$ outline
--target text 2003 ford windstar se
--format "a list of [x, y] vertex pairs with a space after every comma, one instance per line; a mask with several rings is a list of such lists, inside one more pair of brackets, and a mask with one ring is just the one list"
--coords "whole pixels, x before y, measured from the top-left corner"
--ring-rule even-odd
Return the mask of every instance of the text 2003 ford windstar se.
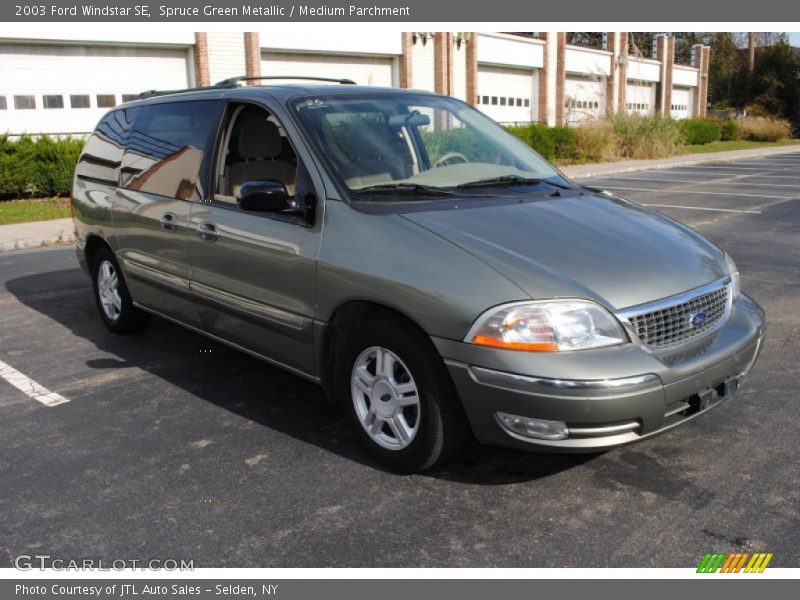
[[92, 277], [100, 317], [113, 332], [126, 333], [142, 328], [154, 313], [319, 383], [342, 407], [358, 439], [377, 460], [405, 473], [427, 468], [451, 456], [469, 434], [482, 443], [524, 450], [559, 452], [598, 451], [642, 439], [689, 420], [729, 397], [754, 365], [764, 334], [764, 311], [740, 290], [739, 273], [731, 258], [696, 232], [646, 207], [575, 184], [491, 120], [461, 101], [424, 92], [314, 83], [241, 86], [239, 77], [205, 89], [146, 94], [107, 113], [89, 140], [77, 167], [73, 195], [79, 257]]

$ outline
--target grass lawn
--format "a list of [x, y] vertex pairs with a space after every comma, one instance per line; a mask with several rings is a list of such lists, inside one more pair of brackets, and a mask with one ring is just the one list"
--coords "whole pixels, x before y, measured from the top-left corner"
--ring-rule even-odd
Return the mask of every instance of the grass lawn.
[[42, 199], [0, 200], [0, 225], [65, 218], [70, 217], [69, 198], [46, 198]]
[[800, 140], [791, 139], [787, 139], [777, 142], [762, 142], [741, 140], [737, 141], [717, 141], [706, 144], [685, 146], [684, 152], [691, 154], [698, 153], [705, 153], [762, 148], [800, 144]]

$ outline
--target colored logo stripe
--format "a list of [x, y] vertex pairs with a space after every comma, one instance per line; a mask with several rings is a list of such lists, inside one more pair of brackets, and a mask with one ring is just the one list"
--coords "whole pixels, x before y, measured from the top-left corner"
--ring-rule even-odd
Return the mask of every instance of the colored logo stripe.
[[697, 569], [696, 573], [713, 573], [718, 571], [721, 573], [739, 573], [744, 569], [743, 573], [763, 573], [773, 557], [773, 553], [755, 553], [753, 554], [740, 552], [731, 554], [719, 553], [707, 553], [704, 557]]

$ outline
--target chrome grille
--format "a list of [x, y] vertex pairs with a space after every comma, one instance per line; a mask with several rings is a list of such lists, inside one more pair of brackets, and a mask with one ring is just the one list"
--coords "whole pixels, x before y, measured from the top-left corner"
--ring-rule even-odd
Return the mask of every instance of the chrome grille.
[[[644, 312], [626, 315], [640, 341], [645, 345], [652, 348], [667, 348], [686, 343], [712, 330], [726, 317], [729, 303], [730, 283], [725, 283], [713, 289], [700, 291], [696, 296], [686, 299], [684, 295], [672, 305], [663, 306]], [[697, 315], [704, 314], [705, 318], [701, 320]]]

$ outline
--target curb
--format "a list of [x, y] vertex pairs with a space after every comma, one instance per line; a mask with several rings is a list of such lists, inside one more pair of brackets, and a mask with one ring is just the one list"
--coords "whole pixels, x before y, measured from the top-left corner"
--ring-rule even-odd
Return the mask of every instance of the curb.
[[660, 170], [677, 167], [742, 160], [749, 158], [757, 158], [779, 154], [800, 153], [800, 144], [748, 150], [740, 150], [694, 155], [685, 155], [663, 159], [628, 161], [622, 161], [615, 163], [598, 163], [591, 165], [574, 165], [562, 167], [559, 169], [573, 179], [587, 179], [595, 177], [648, 170]]
[[69, 245], [74, 242], [73, 224], [71, 219], [57, 219], [50, 221], [36, 221], [25, 223], [20, 223], [0, 226], [0, 252], [55, 246]]

